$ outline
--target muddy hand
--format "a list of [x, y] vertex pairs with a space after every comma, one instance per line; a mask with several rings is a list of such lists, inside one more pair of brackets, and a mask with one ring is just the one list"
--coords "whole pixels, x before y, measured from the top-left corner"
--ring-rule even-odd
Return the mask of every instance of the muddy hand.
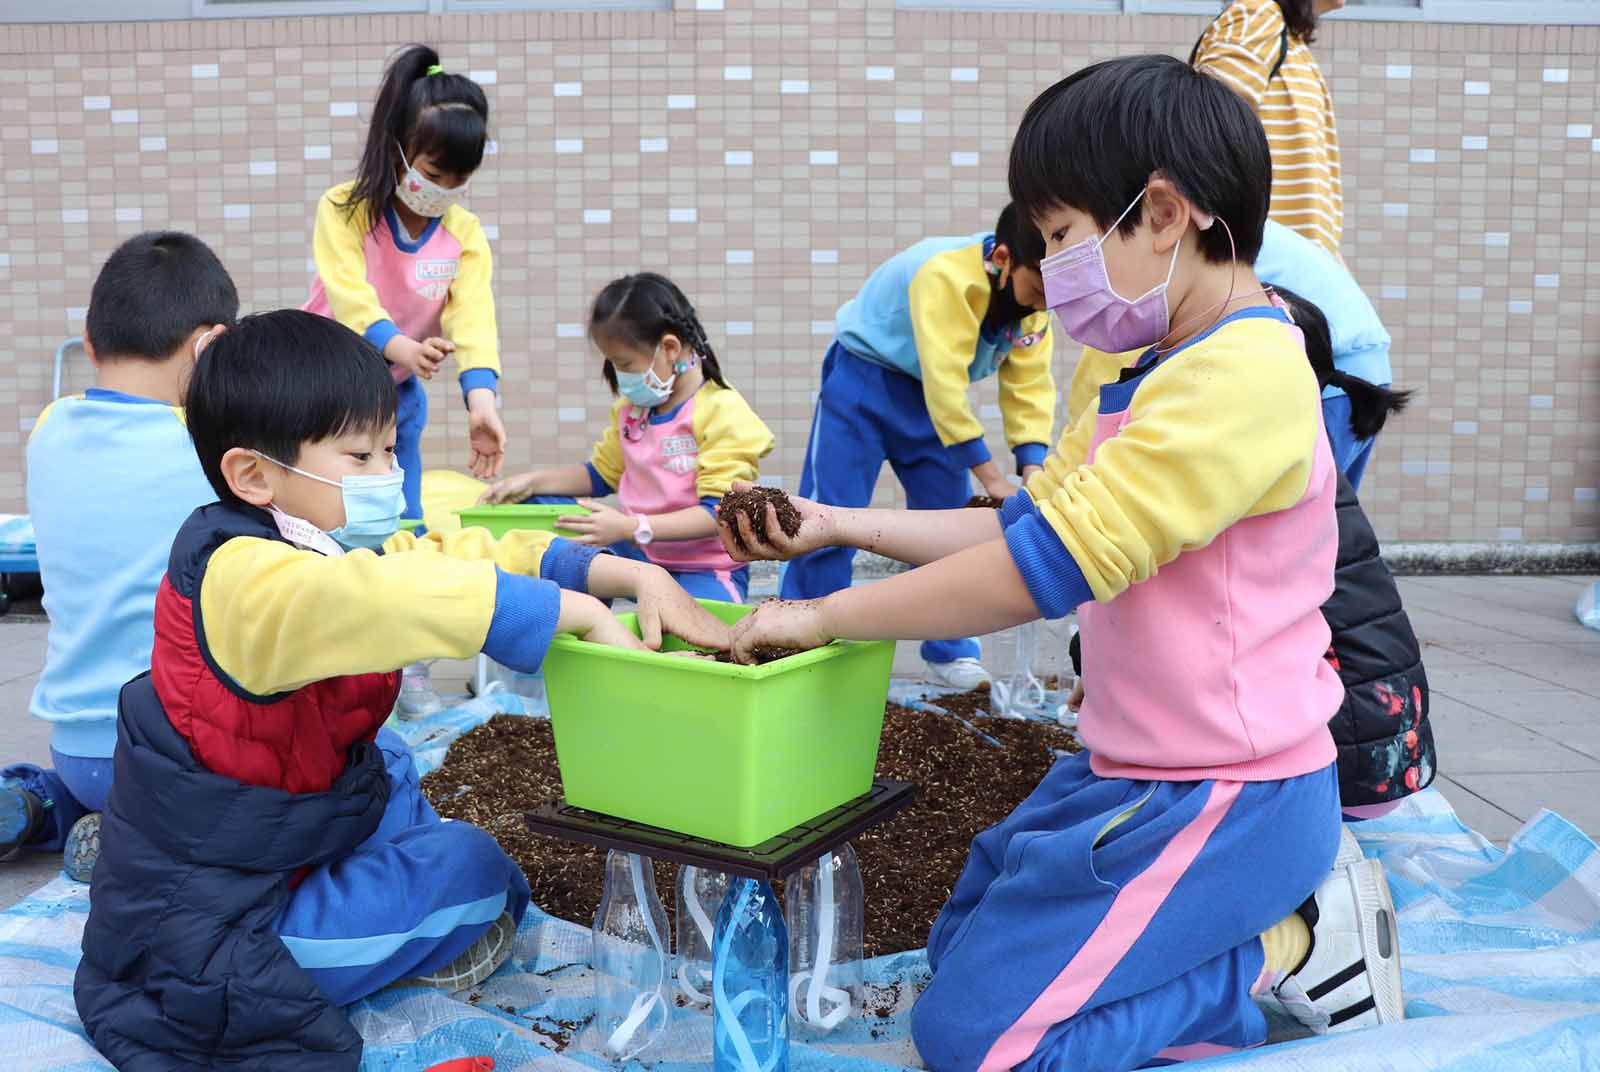
[[506, 503], [520, 503], [534, 494], [533, 488], [536, 472], [529, 472], [503, 478], [489, 487], [478, 498], [478, 504], [496, 505]]
[[638, 605], [638, 619], [645, 646], [653, 650], [659, 650], [664, 635], [674, 635], [697, 648], [724, 651], [730, 647], [730, 628], [696, 602], [667, 571], [658, 567], [653, 567], [645, 571], [639, 582], [635, 598]]
[[821, 609], [822, 599], [801, 601], [774, 600], [763, 603], [732, 628], [732, 652], [736, 662], [750, 664], [755, 662], [754, 648], [771, 647], [808, 650], [827, 645], [832, 639], [823, 629]]

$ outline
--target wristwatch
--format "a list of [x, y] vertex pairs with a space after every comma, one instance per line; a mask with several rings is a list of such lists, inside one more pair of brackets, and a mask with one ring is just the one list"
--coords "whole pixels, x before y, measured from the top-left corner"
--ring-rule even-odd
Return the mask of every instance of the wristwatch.
[[654, 532], [647, 515], [636, 515], [636, 527], [633, 540], [640, 546], [646, 546], [654, 540]]

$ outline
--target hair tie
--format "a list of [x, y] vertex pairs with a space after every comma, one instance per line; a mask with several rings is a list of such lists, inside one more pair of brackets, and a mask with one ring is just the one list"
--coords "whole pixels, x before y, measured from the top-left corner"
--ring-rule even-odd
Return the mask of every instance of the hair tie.
[[435, 76], [443, 73], [443, 69], [441, 65], [437, 64], [433, 64], [426, 69], [425, 76]]

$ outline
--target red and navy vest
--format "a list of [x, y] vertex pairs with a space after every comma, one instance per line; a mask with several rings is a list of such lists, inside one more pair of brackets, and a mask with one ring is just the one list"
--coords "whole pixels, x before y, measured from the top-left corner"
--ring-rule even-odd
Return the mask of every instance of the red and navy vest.
[[[206, 769], [248, 784], [298, 793], [326, 792], [347, 766], [349, 749], [358, 742], [372, 740], [392, 709], [400, 684], [399, 672], [354, 674], [318, 681], [276, 695], [253, 695], [230, 677], [213, 659], [201, 610], [200, 590], [211, 554], [229, 540], [246, 536], [286, 543], [268, 513], [256, 508], [215, 503], [197, 509], [179, 530], [155, 605], [155, 633], [151, 664], [153, 685], [167, 718]], [[270, 633], [264, 633], [262, 643], [271, 643]]]

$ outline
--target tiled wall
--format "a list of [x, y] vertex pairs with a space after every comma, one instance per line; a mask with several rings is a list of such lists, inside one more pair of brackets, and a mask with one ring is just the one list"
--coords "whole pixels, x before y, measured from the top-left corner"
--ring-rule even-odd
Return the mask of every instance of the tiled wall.
[[[669, 272], [698, 304], [727, 369], [780, 437], [768, 470], [794, 486], [807, 434], [812, 393], [834, 310], [882, 258], [924, 235], [982, 230], [1005, 200], [1005, 149], [1021, 109], [1050, 80], [1089, 61], [1131, 51], [1185, 51], [1205, 20], [1198, 17], [955, 14], [895, 10], [891, 0], [835, 4], [727, 0], [725, 11], [323, 18], [100, 25], [0, 26], [0, 331], [13, 353], [0, 367], [0, 512], [23, 507], [22, 443], [49, 390], [49, 357], [62, 337], [79, 332], [95, 268], [120, 237], [164, 225], [196, 231], [217, 246], [253, 310], [300, 303], [305, 295], [314, 199], [353, 166], [384, 57], [394, 45], [425, 39], [487, 86], [497, 150], [474, 180], [472, 200], [494, 247], [511, 457], [518, 464], [582, 459], [609, 401], [581, 329], [588, 299], [612, 275], [646, 266]], [[1336, 91], [1346, 166], [1346, 255], [1394, 332], [1397, 379], [1422, 394], [1382, 439], [1365, 498], [1384, 536], [1411, 539], [1591, 540], [1600, 516], [1600, 343], [1600, 228], [1595, 222], [1597, 30], [1362, 23], [1324, 26], [1316, 49]], [[464, 463], [465, 417], [453, 388], [436, 380], [426, 454], [432, 464]], [[977, 395], [1001, 448], [992, 382]], [[1058, 357], [1063, 388], [1076, 351], [1063, 341]]]

